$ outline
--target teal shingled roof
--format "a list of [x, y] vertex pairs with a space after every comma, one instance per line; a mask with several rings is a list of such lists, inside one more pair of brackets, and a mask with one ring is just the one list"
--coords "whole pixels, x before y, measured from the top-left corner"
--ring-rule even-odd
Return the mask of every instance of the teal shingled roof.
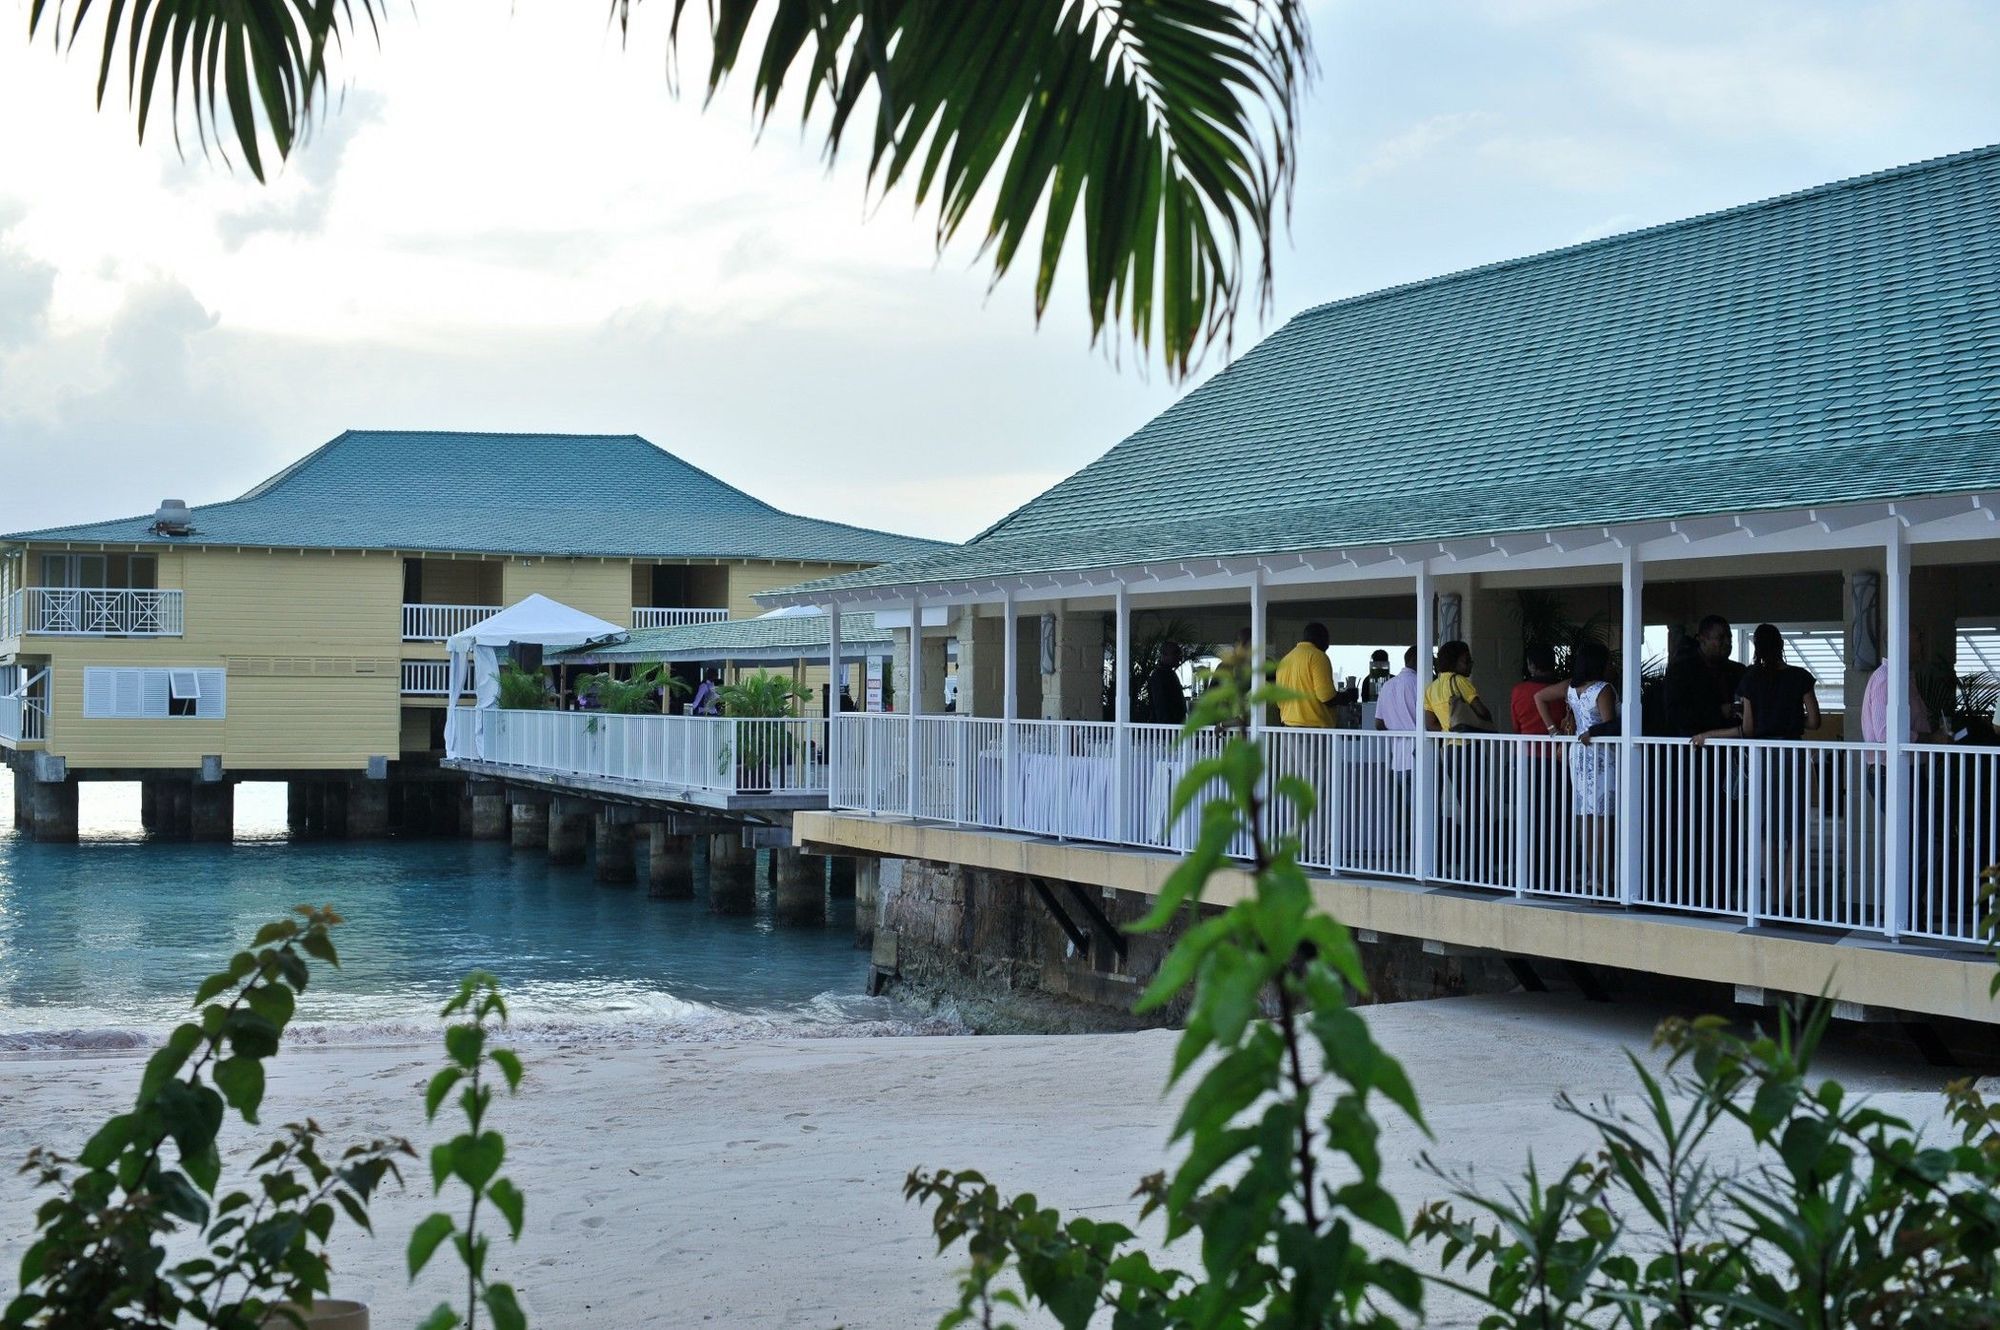
[[[549, 654], [549, 662], [584, 659], [592, 662], [749, 659], [760, 658], [824, 658], [829, 644], [828, 617], [818, 614], [785, 614], [636, 631], [618, 641]], [[842, 616], [843, 655], [887, 654], [892, 644], [887, 632], [877, 630], [873, 613], [847, 613]]]
[[939, 548], [936, 542], [784, 513], [634, 435], [617, 436], [348, 430], [234, 501], [194, 506], [194, 534], [186, 538], [153, 536], [149, 516], [16, 533], [6, 540], [179, 544], [661, 558], [746, 558], [870, 564]]
[[1174, 558], [1265, 554], [1965, 492], [2000, 486], [2000, 147], [1989, 147], [1633, 233], [1346, 299], [1303, 312], [1125, 441], [966, 544], [779, 594], [1057, 572]]

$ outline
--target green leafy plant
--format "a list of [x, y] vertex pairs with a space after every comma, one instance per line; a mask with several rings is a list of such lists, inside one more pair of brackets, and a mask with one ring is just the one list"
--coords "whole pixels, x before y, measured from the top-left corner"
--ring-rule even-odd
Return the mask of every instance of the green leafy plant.
[[578, 694], [588, 700], [593, 709], [610, 714], [657, 714], [660, 710], [660, 694], [663, 689], [669, 698], [687, 695], [690, 690], [686, 682], [671, 675], [663, 664], [651, 664], [636, 668], [629, 679], [619, 679], [610, 671], [584, 675], [576, 681]]
[[498, 703], [502, 709], [517, 710], [536, 710], [549, 708], [555, 700], [546, 675], [540, 670], [526, 670], [511, 660], [503, 660], [498, 675], [499, 696]]
[[442, 1303], [425, 1319], [420, 1330], [476, 1330], [479, 1308], [485, 1307], [497, 1330], [521, 1330], [527, 1323], [512, 1285], [491, 1280], [487, 1266], [492, 1237], [481, 1225], [481, 1206], [488, 1203], [505, 1219], [511, 1241], [518, 1241], [524, 1220], [525, 1200], [519, 1189], [499, 1172], [505, 1159], [504, 1138], [486, 1125], [496, 1072], [511, 1094], [518, 1090], [523, 1067], [513, 1051], [493, 1046], [492, 1036], [507, 1023], [507, 1010], [498, 983], [489, 973], [475, 972], [465, 977], [440, 1014], [449, 1022], [444, 1036], [448, 1062], [429, 1082], [425, 1096], [426, 1120], [432, 1121], [452, 1089], [458, 1089], [458, 1104], [466, 1118], [467, 1130], [432, 1148], [430, 1159], [434, 1190], [441, 1194], [454, 1178], [469, 1194], [462, 1226], [448, 1213], [434, 1212], [415, 1227], [406, 1252], [410, 1278], [415, 1279], [444, 1240], [450, 1239], [466, 1271], [466, 1305], [462, 1315], [450, 1302]]
[[719, 691], [724, 715], [741, 718], [781, 718], [797, 716], [797, 704], [807, 699], [810, 695], [787, 676], [769, 672], [757, 672], [742, 677], [736, 682], [724, 685]]
[[[407, 1143], [390, 1137], [351, 1147], [330, 1162], [323, 1153], [323, 1131], [310, 1119], [289, 1124], [251, 1166], [252, 1185], [218, 1194], [222, 1172], [220, 1137], [230, 1113], [256, 1126], [265, 1091], [265, 1062], [274, 1057], [314, 962], [339, 965], [330, 930], [342, 921], [332, 909], [299, 906], [297, 917], [267, 924], [196, 992], [199, 1020], [179, 1025], [148, 1060], [132, 1109], [105, 1121], [74, 1160], [39, 1148], [22, 1170], [56, 1193], [36, 1211], [36, 1237], [20, 1263], [20, 1292], [3, 1314], [7, 1327], [69, 1327], [198, 1325], [240, 1330], [299, 1320], [296, 1309], [329, 1290], [326, 1244], [340, 1212], [368, 1230], [368, 1204], [385, 1177], [400, 1178], [397, 1159], [414, 1154]], [[170, 1260], [168, 1243], [199, 1253]]]
[[[1456, 1284], [1493, 1311], [1480, 1324], [1493, 1330], [1646, 1327], [1938, 1328], [2000, 1325], [2000, 1114], [1965, 1080], [1946, 1089], [1947, 1114], [1955, 1140], [1927, 1142], [1908, 1124], [1810, 1072], [1832, 1014], [1824, 999], [1797, 1016], [1785, 1009], [1774, 1034], [1737, 1035], [1718, 1017], [1663, 1022], [1655, 1042], [1669, 1053], [1670, 1080], [1657, 1079], [1635, 1063], [1643, 1093], [1641, 1112], [1558, 1103], [1595, 1127], [1601, 1145], [1595, 1157], [1578, 1160], [1555, 1187], [1542, 1187], [1530, 1167], [1527, 1183], [1494, 1195], [1461, 1180], [1454, 1199], [1472, 1212], [1463, 1216], [1447, 1201], [1419, 1212], [1416, 1236], [1441, 1245], [1444, 1265], [1488, 1269], [1484, 1285]], [[1708, 1162], [1707, 1148], [1724, 1128], [1744, 1134], [1754, 1162], [1729, 1171]]]
[[[1142, 1181], [1143, 1214], [1163, 1216], [1167, 1247], [1199, 1234], [1200, 1274], [1157, 1265], [1125, 1225], [1062, 1216], [1027, 1194], [1009, 1199], [977, 1172], [916, 1170], [904, 1193], [928, 1205], [941, 1251], [963, 1242], [973, 1262], [945, 1325], [992, 1324], [1000, 1308], [1038, 1305], [1073, 1330], [1107, 1313], [1116, 1327], [1389, 1326], [1422, 1308], [1422, 1282], [1409, 1265], [1368, 1252], [1361, 1230], [1376, 1229], [1400, 1245], [1406, 1233], [1400, 1209], [1381, 1184], [1374, 1101], [1380, 1095], [1421, 1124], [1417, 1099], [1400, 1065], [1376, 1044], [1347, 994], [1367, 990], [1356, 945], [1343, 925], [1314, 909], [1292, 827], [1311, 817], [1314, 792], [1295, 777], [1278, 779], [1267, 802], [1262, 751], [1256, 743], [1238, 736], [1215, 758], [1194, 763], [1177, 786], [1168, 820], [1201, 803], [1201, 835], [1139, 927], [1157, 931], [1185, 915], [1188, 927], [1145, 992], [1140, 1008], [1153, 1010], [1191, 995], [1170, 1078], [1195, 1078], [1171, 1135], [1185, 1153], [1175, 1170]], [[1290, 696], [1257, 680], [1238, 661], [1222, 669], [1188, 721], [1187, 734], [1218, 725], [1238, 731], [1250, 710]], [[1199, 899], [1240, 837], [1248, 841], [1250, 889], [1238, 902], [1203, 919]]]

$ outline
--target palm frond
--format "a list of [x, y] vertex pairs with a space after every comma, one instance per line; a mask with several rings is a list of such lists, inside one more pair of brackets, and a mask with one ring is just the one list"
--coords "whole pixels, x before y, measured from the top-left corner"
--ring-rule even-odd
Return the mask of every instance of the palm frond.
[[[1036, 319], [1046, 313], [1065, 253], [1080, 251], [1093, 337], [1126, 335], [1146, 353], [1157, 344], [1171, 372], [1186, 375], [1208, 346], [1230, 338], [1250, 268], [1261, 306], [1271, 298], [1273, 233], [1290, 205], [1299, 102], [1313, 71], [1304, 0], [1038, 0], [969, 4], [961, 0], [712, 0], [711, 96], [744, 61], [754, 59], [753, 102], [769, 117], [789, 80], [803, 77], [802, 115], [827, 107], [826, 152], [838, 155], [857, 107], [873, 96], [870, 182], [886, 192], [909, 180], [917, 204], [936, 206], [936, 243], [944, 247], [990, 197], [981, 244], [997, 282], [1027, 251], [1033, 264]], [[674, 0], [673, 30], [677, 38], [688, 4]], [[622, 24], [634, 0], [613, 0]], [[762, 47], [747, 49], [761, 21]]]
[[[266, 179], [265, 137], [282, 160], [303, 139], [326, 91], [328, 46], [338, 46], [361, 18], [374, 32], [384, 0], [106, 0], [101, 6], [94, 0], [31, 0], [28, 23], [31, 39], [46, 29], [60, 48], [72, 51], [89, 36], [98, 47], [97, 101], [101, 108], [121, 63], [129, 107], [136, 113], [138, 136], [143, 142], [163, 79], [175, 136], [179, 142], [182, 109], [188, 107], [202, 145], [223, 144], [225, 126], [249, 169], [260, 180]], [[86, 24], [95, 10], [103, 20], [87, 33]]]

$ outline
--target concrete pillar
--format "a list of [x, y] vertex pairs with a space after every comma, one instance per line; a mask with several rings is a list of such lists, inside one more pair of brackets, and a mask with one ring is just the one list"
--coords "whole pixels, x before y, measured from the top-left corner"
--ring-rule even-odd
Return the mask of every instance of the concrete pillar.
[[546, 843], [550, 863], [561, 865], [581, 864], [585, 860], [589, 837], [589, 817], [582, 813], [557, 812], [552, 808], [548, 814]]
[[792, 924], [823, 923], [825, 919], [825, 859], [821, 856], [805, 854], [794, 848], [776, 848], [771, 851], [774, 890], [773, 913], [777, 922]]
[[854, 917], [857, 943], [866, 946], [873, 940], [879, 908], [881, 871], [883, 862], [880, 858], [871, 857], [854, 860], [855, 910]]
[[756, 891], [755, 872], [755, 851], [743, 845], [739, 831], [709, 836], [706, 875], [710, 909], [720, 914], [748, 914], [754, 912]]
[[507, 819], [508, 807], [506, 797], [500, 794], [470, 796], [470, 820], [472, 838], [480, 840], [501, 840], [507, 838]]
[[289, 833], [296, 838], [308, 838], [323, 834], [322, 785], [316, 781], [292, 780], [287, 783], [287, 824]]
[[633, 825], [628, 822], [615, 822], [601, 815], [595, 819], [596, 856], [594, 866], [594, 877], [599, 883], [633, 883], [635, 877]]
[[348, 825], [348, 787], [345, 781], [321, 781], [322, 834], [331, 838], [346, 837]]
[[233, 839], [234, 785], [224, 782], [195, 782], [184, 786], [189, 800], [189, 839], [199, 842], [227, 842]]
[[961, 612], [958, 622], [958, 647], [959, 711], [964, 714], [986, 717], [999, 717], [1004, 713], [1003, 693], [1007, 683], [1004, 672], [1003, 621], [999, 616], [980, 617], [975, 606], [966, 606]]
[[351, 782], [346, 793], [347, 834], [348, 839], [379, 839], [388, 835], [390, 822], [390, 799], [388, 783], [384, 780], [362, 779]]
[[857, 873], [859, 860], [846, 856], [832, 856], [829, 860], [829, 892], [833, 899], [853, 899], [857, 893]]
[[691, 898], [694, 892], [693, 836], [671, 834], [664, 824], [653, 824], [649, 829], [649, 866], [648, 873], [650, 894], [655, 897], [680, 899]]
[[169, 778], [155, 780], [155, 835], [165, 840], [186, 841], [192, 839], [192, 783], [187, 777]]
[[26, 769], [16, 769], [13, 773], [14, 799], [13, 806], [13, 821], [16, 829], [25, 831], [31, 826], [32, 784], [32, 777]]
[[948, 640], [944, 635], [924, 636], [921, 645], [923, 655], [922, 666], [923, 714], [929, 715], [942, 714], [945, 710]]
[[32, 839], [38, 842], [57, 843], [74, 843], [78, 838], [78, 783], [73, 777], [60, 781], [31, 781], [31, 818], [29, 832]]
[[[1046, 719], [1103, 720], [1103, 680], [1105, 637], [1104, 615], [1098, 614], [1058, 614], [1054, 619], [1056, 673], [1042, 676], [1042, 717]], [[1039, 640], [1037, 636], [1035, 654], [1028, 659], [1039, 661]], [[1039, 619], [1034, 621], [1035, 631], [1039, 634]]]
[[[141, 780], [140, 785], [140, 795], [141, 803], [140, 816], [142, 832], [149, 837], [159, 834], [159, 793], [158, 782], [151, 780]], [[17, 805], [17, 826], [19, 810]]]
[[545, 848], [548, 844], [550, 819], [548, 805], [536, 803], [515, 803], [510, 810], [510, 838], [512, 846], [517, 849]]

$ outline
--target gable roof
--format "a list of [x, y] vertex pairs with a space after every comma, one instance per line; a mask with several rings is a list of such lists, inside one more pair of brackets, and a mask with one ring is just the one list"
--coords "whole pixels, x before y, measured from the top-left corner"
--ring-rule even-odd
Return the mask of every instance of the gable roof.
[[818, 591], [1080, 570], [1153, 560], [1314, 550], [1971, 491], [2000, 485], [2000, 145], [1924, 162], [1636, 232], [1336, 301], [1303, 312], [1109, 452], [963, 545], [775, 594], [771, 601]]
[[191, 536], [155, 536], [150, 516], [15, 533], [6, 540], [351, 549], [656, 558], [750, 558], [870, 564], [939, 548], [939, 542], [787, 514], [636, 436], [348, 430], [232, 501], [195, 506]]
[[[757, 617], [634, 631], [619, 641], [589, 645], [549, 654], [549, 662], [577, 663], [740, 660], [755, 661], [806, 659], [824, 660], [829, 649], [829, 618], [822, 614], [776, 613]], [[888, 655], [893, 645], [890, 633], [877, 627], [874, 613], [861, 612], [842, 615], [843, 656]]]

